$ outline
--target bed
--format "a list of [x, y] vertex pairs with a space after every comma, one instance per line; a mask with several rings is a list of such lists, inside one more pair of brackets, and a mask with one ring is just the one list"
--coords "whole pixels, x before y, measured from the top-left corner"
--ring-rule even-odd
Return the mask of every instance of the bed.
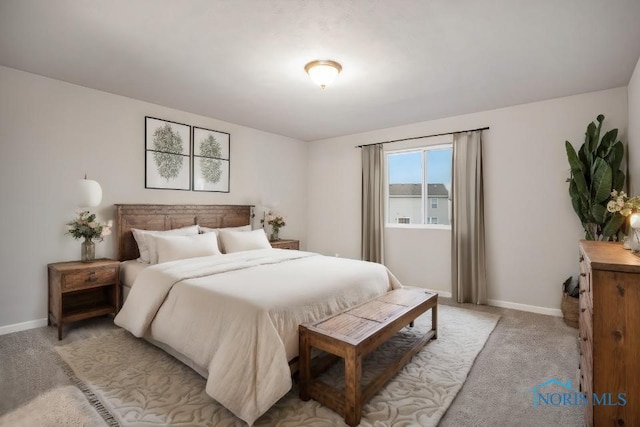
[[[191, 367], [207, 379], [206, 390], [209, 395], [250, 425], [291, 389], [291, 365], [298, 357], [298, 326], [324, 317], [402, 286], [383, 265], [348, 259], [322, 256], [311, 252], [265, 248], [177, 260], [139, 268], [122, 308], [114, 322], [138, 337], [145, 338]], [[140, 255], [131, 230], [135, 228], [149, 230], [170, 230], [193, 225], [216, 229], [246, 226], [252, 219], [251, 206], [209, 205], [116, 205], [116, 235], [118, 239], [118, 260], [130, 263]]]

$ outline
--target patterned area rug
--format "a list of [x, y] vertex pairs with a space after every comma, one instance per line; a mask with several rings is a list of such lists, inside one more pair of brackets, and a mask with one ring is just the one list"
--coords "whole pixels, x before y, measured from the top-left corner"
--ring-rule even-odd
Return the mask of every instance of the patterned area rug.
[[13, 411], [0, 417], [0, 427], [57, 427], [61, 426], [70, 427], [83, 427], [87, 426], [98, 427], [108, 427], [96, 409], [90, 405], [85, 396], [79, 389], [73, 386], [66, 386], [52, 389]]
[[[123, 329], [97, 337], [58, 347], [57, 351], [70, 367], [75, 378], [90, 397], [96, 396], [113, 417], [109, 424], [116, 422], [125, 427], [165, 425], [180, 426], [242, 426], [247, 425], [205, 394], [205, 380], [189, 368], [156, 347], [132, 336]], [[435, 426], [460, 390], [476, 357], [497, 324], [499, 316], [447, 306], [439, 306], [438, 319], [438, 339], [430, 342], [364, 407], [361, 426], [380, 426], [403, 425]], [[295, 387], [256, 422], [255, 426], [345, 426], [342, 417], [312, 400], [306, 402], [300, 401]], [[416, 336], [430, 328], [431, 315], [428, 313], [417, 319], [415, 328], [405, 328], [390, 341], [366, 358], [363, 368], [364, 385]], [[323, 381], [339, 386], [343, 380], [343, 363], [337, 363], [324, 374]]]

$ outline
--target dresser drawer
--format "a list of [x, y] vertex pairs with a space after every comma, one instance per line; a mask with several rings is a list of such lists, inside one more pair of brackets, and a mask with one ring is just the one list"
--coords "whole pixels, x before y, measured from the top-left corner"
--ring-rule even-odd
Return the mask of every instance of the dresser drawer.
[[65, 291], [88, 288], [98, 286], [115, 283], [117, 275], [116, 268], [108, 267], [110, 268], [100, 268], [64, 273], [62, 276], [62, 290]]
[[591, 283], [591, 273], [580, 273], [579, 279], [580, 297], [581, 301], [584, 297], [585, 303], [589, 308], [593, 308], [593, 295]]
[[582, 392], [586, 392], [590, 396], [593, 390], [593, 371], [592, 360], [584, 355], [580, 355], [580, 378], [581, 386], [580, 388]]
[[587, 342], [591, 348], [593, 341], [593, 317], [592, 312], [590, 308], [583, 305], [583, 301], [587, 298], [580, 298], [579, 313], [579, 335], [581, 342]]

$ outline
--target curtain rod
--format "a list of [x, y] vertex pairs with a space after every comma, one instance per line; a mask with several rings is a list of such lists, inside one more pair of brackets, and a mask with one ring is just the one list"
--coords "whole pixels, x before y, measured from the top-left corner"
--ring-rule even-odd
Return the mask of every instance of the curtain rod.
[[355, 148], [361, 148], [365, 146], [380, 144], [384, 144], [411, 140], [441, 136], [454, 134], [459, 133], [477, 131], [481, 131], [491, 129], [488, 127], [483, 127], [481, 128], [471, 129], [452, 132], [441, 133], [422, 136], [406, 138], [386, 141], [382, 142], [368, 144], [364, 144], [356, 146]]

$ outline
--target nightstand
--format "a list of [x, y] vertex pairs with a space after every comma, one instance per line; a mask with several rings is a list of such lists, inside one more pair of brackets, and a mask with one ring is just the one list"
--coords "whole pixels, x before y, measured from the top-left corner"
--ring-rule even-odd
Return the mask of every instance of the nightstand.
[[280, 239], [275, 241], [270, 241], [272, 248], [287, 249], [295, 250], [299, 250], [299, 240], [284, 239]]
[[112, 313], [117, 313], [119, 309], [120, 294], [119, 277], [119, 261], [108, 259], [99, 259], [88, 262], [77, 261], [54, 263], [48, 265], [48, 287], [49, 293], [48, 312], [48, 325], [57, 324], [58, 330], [58, 340], [62, 339], [62, 325], [68, 323]]

